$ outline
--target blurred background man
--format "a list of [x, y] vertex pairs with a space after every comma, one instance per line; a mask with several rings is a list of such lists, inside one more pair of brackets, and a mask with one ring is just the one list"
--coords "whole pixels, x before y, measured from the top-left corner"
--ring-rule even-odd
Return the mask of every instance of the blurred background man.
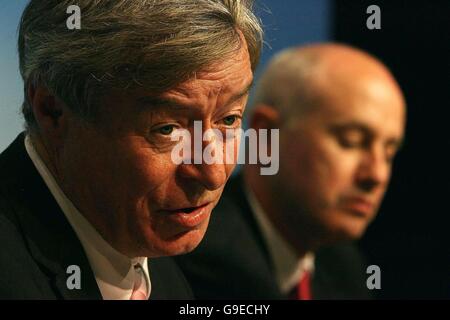
[[283, 51], [272, 60], [258, 84], [249, 123], [254, 130], [280, 128], [279, 150], [280, 168], [278, 175], [262, 176], [257, 165], [245, 165], [240, 175], [230, 181], [212, 219], [210, 229], [196, 252], [177, 258], [191, 283], [195, 295], [200, 298], [272, 298], [323, 299], [368, 298], [366, 264], [354, 246], [348, 243], [361, 237], [369, 224], [375, 217], [389, 182], [393, 159], [403, 139], [405, 124], [405, 103], [401, 90], [389, 70], [373, 56], [354, 48], [337, 44], [320, 44]]

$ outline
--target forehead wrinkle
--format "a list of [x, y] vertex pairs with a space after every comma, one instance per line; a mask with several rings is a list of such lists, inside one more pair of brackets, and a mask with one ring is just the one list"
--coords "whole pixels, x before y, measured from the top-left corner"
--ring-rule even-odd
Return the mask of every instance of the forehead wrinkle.
[[[204, 85], [201, 83], [190, 83], [178, 88], [173, 89], [164, 95], [165, 98], [172, 100], [177, 104], [185, 105], [192, 108], [201, 106], [208, 103], [208, 101], [218, 96], [220, 92], [220, 87], [216, 86], [212, 86], [208, 84]], [[196, 80], [204, 82], [199, 79]]]
[[[168, 105], [185, 105], [190, 108], [200, 108], [200, 109], [216, 107], [220, 104], [230, 104], [248, 93], [253, 80], [253, 75], [251, 70], [247, 51], [244, 45], [236, 56], [224, 58], [222, 61], [208, 67], [193, 74], [191, 78], [175, 87], [160, 95], [157, 99], [169, 101]], [[247, 68], [249, 72], [245, 72]]]
[[[189, 99], [198, 99], [200, 100], [208, 98], [209, 99], [213, 98], [218, 99], [222, 94], [226, 94], [233, 89], [244, 84], [245, 87], [230, 97], [231, 102], [249, 93], [250, 89], [253, 84], [253, 77], [246, 77], [243, 79], [235, 79], [229, 76], [223, 80], [222, 78], [212, 79], [208, 78], [204, 79], [196, 79], [196, 82], [189, 82], [168, 92], [167, 97], [181, 98], [182, 100]], [[247, 79], [250, 78], [250, 81]]]

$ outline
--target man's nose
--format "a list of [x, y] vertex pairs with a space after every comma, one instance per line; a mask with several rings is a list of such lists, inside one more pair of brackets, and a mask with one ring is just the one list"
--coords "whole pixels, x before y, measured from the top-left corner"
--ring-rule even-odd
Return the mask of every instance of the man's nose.
[[[192, 152], [193, 156], [191, 160], [191, 164], [181, 164], [179, 169], [183, 178], [188, 179], [202, 185], [206, 189], [210, 191], [216, 190], [224, 186], [227, 180], [227, 166], [222, 156], [219, 157], [220, 161], [208, 161], [203, 157], [203, 153], [195, 155], [196, 150]], [[209, 143], [207, 142], [203, 142], [202, 152]], [[223, 147], [220, 143], [214, 146], [217, 149]], [[200, 158], [201, 163], [197, 163]], [[196, 164], [194, 160], [198, 160]], [[213, 144], [216, 142], [210, 142]], [[218, 150], [214, 151], [218, 153]]]
[[374, 146], [363, 155], [360, 166], [358, 169], [357, 180], [359, 187], [366, 191], [371, 191], [378, 188], [385, 188], [390, 178], [391, 168], [391, 164], [387, 159], [383, 148], [378, 146]]
[[209, 164], [203, 163], [201, 164], [182, 164], [181, 172], [183, 177], [194, 181], [202, 185], [206, 189], [210, 191], [216, 190], [220, 188], [226, 183], [227, 177], [225, 168], [225, 164]]

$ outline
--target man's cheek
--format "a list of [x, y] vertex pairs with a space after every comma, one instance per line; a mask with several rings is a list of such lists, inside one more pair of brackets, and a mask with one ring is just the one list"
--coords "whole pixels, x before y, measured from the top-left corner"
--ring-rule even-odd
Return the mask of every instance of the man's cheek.
[[126, 156], [129, 168], [135, 172], [137, 176], [137, 178], [141, 177], [145, 180], [160, 180], [166, 178], [173, 171], [176, 166], [171, 160], [170, 154], [158, 154], [153, 151], [149, 148], [145, 148], [144, 150], [139, 150], [134, 152], [130, 152], [130, 156], [127, 157]]

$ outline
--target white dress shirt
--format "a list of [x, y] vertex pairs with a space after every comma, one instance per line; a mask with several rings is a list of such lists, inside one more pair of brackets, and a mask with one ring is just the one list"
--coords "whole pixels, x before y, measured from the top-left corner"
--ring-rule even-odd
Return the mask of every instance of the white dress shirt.
[[26, 150], [32, 161], [69, 222], [74, 230], [83, 247], [86, 254], [102, 296], [106, 300], [129, 300], [131, 296], [135, 280], [136, 273], [133, 266], [138, 263], [142, 266], [144, 273], [144, 277], [147, 283], [147, 298], [150, 296], [151, 286], [147, 261], [147, 257], [139, 257], [131, 259], [116, 250], [108, 243], [103, 238], [99, 233], [92, 225], [79, 211], [63, 192], [57, 183], [54, 177], [41, 158], [34, 147], [30, 137], [26, 135], [25, 142]]
[[268, 247], [271, 258], [275, 268], [275, 274], [278, 285], [282, 293], [287, 294], [298, 285], [304, 274], [306, 271], [312, 275], [314, 271], [314, 254], [310, 252], [305, 255], [304, 257], [300, 258], [292, 247], [282, 236], [273, 225], [267, 216], [259, 202], [251, 191], [247, 187], [246, 191], [246, 195], [252, 210], [255, 216], [263, 237]]

